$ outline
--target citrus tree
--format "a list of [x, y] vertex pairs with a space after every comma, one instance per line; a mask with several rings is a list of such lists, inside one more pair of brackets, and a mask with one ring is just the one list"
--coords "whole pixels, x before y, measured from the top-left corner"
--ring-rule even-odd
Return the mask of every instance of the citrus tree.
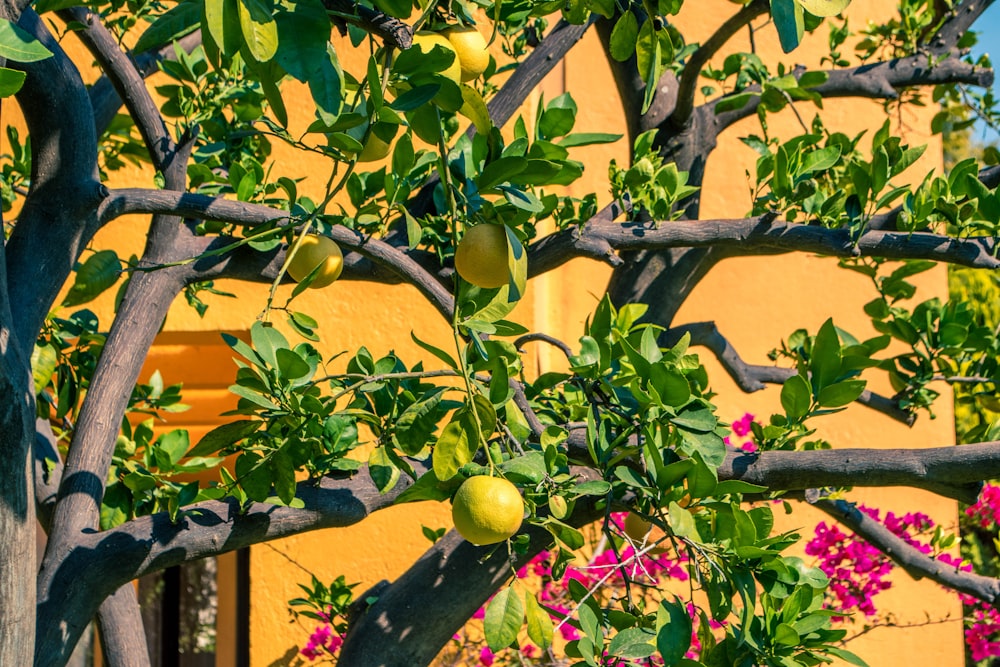
[[[734, 4], [702, 42], [685, 37], [673, 17], [700, 9], [682, 0], [627, 2], [256, 0], [75, 3], [11, 1], [2, 4], [0, 93], [16, 95], [29, 135], [7, 130], [11, 153], [3, 158], [4, 243], [0, 261], [0, 665], [64, 665], [85, 627], [96, 617], [108, 665], [146, 662], [132, 579], [170, 566], [304, 531], [349, 525], [395, 502], [454, 499], [456, 526], [402, 576], [349, 612], [340, 665], [426, 665], [488, 598], [485, 635], [494, 649], [515, 643], [523, 629], [543, 649], [553, 642], [552, 610], [506, 582], [545, 549], [562, 572], [584, 543], [579, 527], [597, 522], [614, 551], [682, 556], [692, 581], [690, 598], [633, 592], [623, 568], [624, 597], [601, 601], [584, 586], [570, 588], [565, 618], [579, 634], [565, 649], [583, 664], [813, 665], [838, 657], [859, 664], [821, 605], [828, 577], [786, 551], [798, 536], [774, 531], [769, 499], [808, 500], [913, 572], [995, 606], [1000, 581], [944, 564], [882, 527], [842, 497], [850, 486], [910, 486], [971, 503], [1000, 466], [1000, 446], [990, 423], [979, 424], [962, 447], [891, 451], [835, 448], [815, 435], [815, 420], [857, 403], [909, 424], [938, 397], [934, 382], [961, 383], [967, 400], [996, 401], [998, 336], [966, 303], [916, 299], [910, 278], [939, 262], [995, 271], [1000, 169], [967, 159], [945, 173], [911, 177], [907, 169], [925, 151], [884, 126], [862, 139], [805, 119], [796, 137], [768, 131], [770, 114], [847, 96], [883, 100], [890, 112], [912, 104], [941, 104], [935, 127], [995, 119], [989, 63], [970, 58], [974, 22], [991, 2], [902, 0], [895, 18], [855, 29], [839, 17], [848, 0], [756, 0]], [[791, 332], [776, 350], [777, 366], [748, 366], [714, 323], [677, 322], [674, 316], [695, 285], [725, 257], [819, 253], [871, 278], [875, 296], [864, 308], [879, 336], [859, 341], [830, 319], [817, 330]], [[182, 293], [195, 308], [222, 278], [297, 286], [283, 304], [272, 288], [248, 340], [226, 337], [239, 359], [234, 419], [192, 445], [184, 431], [157, 433], [131, 413], [167, 410], [180, 400], [176, 388], [138, 384], [140, 367], [171, 303]], [[454, 345], [443, 350], [412, 334], [434, 366], [359, 349], [331, 361], [316, 351], [316, 320], [294, 308], [294, 296], [338, 279], [411, 284], [452, 328]], [[574, 130], [576, 106], [569, 94], [540, 105], [530, 125], [514, 116], [528, 95], [590, 29], [599, 35], [616, 80], [632, 161], [609, 168], [610, 193], [564, 194], [582, 172], [574, 148], [618, 137]], [[581, 256], [613, 266], [605, 294], [574, 345], [518, 325], [516, 308], [528, 280]], [[741, 219], [700, 220], [701, 184], [718, 137], [748, 116], [761, 128], [744, 142], [757, 152], [752, 209]], [[779, 384], [781, 412], [751, 425], [756, 453], [729, 449], [697, 351], [715, 356], [745, 392]], [[278, 141], [329, 160], [326, 184], [307, 197], [268, 155]], [[127, 213], [150, 216], [142, 256], [87, 249], [97, 230]], [[302, 136], [290, 134], [283, 82], [302, 82], [311, 93], [314, 121]], [[533, 377], [522, 365], [521, 346], [551, 344], [566, 354], [568, 371]], [[746, 30], [776, 35], [788, 59], [773, 63], [731, 45]], [[794, 66], [794, 50], [807, 33], [828, 37], [829, 54], [820, 70]], [[155, 176], [145, 188], [108, 188], [107, 175], [131, 162], [149, 163]], [[89, 87], [60, 43], [82, 41], [101, 74]], [[117, 316], [105, 329], [83, 305], [117, 284]], [[699, 628], [723, 624], [692, 649], [692, 600]], [[865, 379], [883, 375], [894, 394], [873, 394]], [[218, 481], [207, 485], [180, 475], [216, 469]], [[34, 553], [37, 524], [49, 533], [45, 553]]]

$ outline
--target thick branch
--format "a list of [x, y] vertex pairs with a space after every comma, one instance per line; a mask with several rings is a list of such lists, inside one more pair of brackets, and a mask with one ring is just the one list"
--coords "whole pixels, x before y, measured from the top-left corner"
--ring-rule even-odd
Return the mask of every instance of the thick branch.
[[[690, 333], [692, 344], [703, 346], [709, 349], [743, 392], [752, 393], [764, 389], [767, 384], [782, 384], [797, 372], [793, 370], [774, 366], [748, 364], [740, 356], [737, 350], [719, 330], [715, 322], [699, 322], [674, 327], [664, 332], [662, 337], [667, 345], [674, 345], [684, 333]], [[866, 389], [856, 401], [882, 413], [898, 421], [911, 426], [915, 422], [916, 415], [901, 408], [896, 400], [870, 391]]]
[[839, 521], [887, 555], [915, 579], [927, 578], [953, 590], [970, 595], [993, 605], [1000, 603], [1000, 580], [959, 570], [955, 567], [929, 557], [898, 537], [882, 524], [861, 511], [852, 503], [842, 500], [821, 499], [812, 504]]
[[866, 232], [855, 242], [848, 231], [803, 224], [775, 222], [771, 214], [744, 219], [683, 221], [670, 221], [651, 224], [633, 223], [624, 224], [598, 223], [554, 233], [533, 244], [529, 252], [529, 264], [532, 276], [553, 269], [574, 257], [584, 256], [617, 265], [621, 262], [615, 253], [625, 250], [653, 250], [681, 247], [727, 247], [729, 255], [750, 254], [764, 248], [777, 252], [806, 252], [841, 257], [871, 256], [897, 260], [910, 259], [927, 259], [976, 268], [1000, 269], [1000, 261], [994, 256], [998, 241], [990, 237], [955, 238], [927, 232], [907, 233], [872, 230]]
[[[810, 89], [826, 98], [857, 97], [876, 99], [895, 99], [900, 89], [916, 86], [950, 83], [962, 83], [985, 87], [993, 85], [993, 70], [975, 66], [955, 55], [936, 62], [929, 54], [917, 54], [902, 58], [844, 69], [827, 70], [828, 80]], [[756, 112], [760, 100], [759, 96], [754, 96], [741, 108], [717, 114], [715, 121], [719, 131]], [[706, 109], [710, 114], [719, 102], [727, 98], [723, 97], [708, 103]], [[797, 78], [806, 71], [800, 68], [793, 73]]]
[[328, 11], [335, 12], [334, 23], [345, 21], [361, 28], [367, 32], [381, 39], [386, 45], [407, 50], [411, 46], [413, 33], [409, 25], [380, 11], [349, 0], [322, 0]]
[[904, 486], [922, 489], [967, 503], [976, 502], [984, 480], [1000, 476], [1000, 442], [985, 442], [976, 444], [923, 449], [844, 449], [801, 451], [776, 451], [754, 454], [730, 453], [718, 470], [720, 480], [735, 479], [763, 486], [771, 490], [801, 490], [826, 487], [871, 487]]
[[487, 106], [491, 120], [496, 127], [502, 127], [521, 106], [527, 97], [548, 73], [553, 70], [582, 38], [591, 25], [597, 20], [598, 16], [593, 14], [583, 24], [577, 25], [560, 20], [525, 60], [518, 66], [496, 94], [492, 97]]
[[703, 67], [737, 32], [746, 26], [753, 20], [769, 10], [769, 3], [765, 0], [753, 0], [727, 19], [691, 56], [683, 69], [681, 74], [676, 108], [670, 118], [672, 124], [679, 127], [686, 123], [690, 116], [694, 107], [694, 100]]
[[128, 581], [101, 604], [98, 614], [98, 620], [104, 664], [108, 667], [147, 667], [151, 665], [145, 630], [134, 584]]
[[[89, 93], [94, 115], [97, 134], [101, 135], [112, 122], [123, 102], [106, 72], [89, 88]], [[157, 71], [159, 62], [177, 59], [173, 42], [154, 50], [149, 50], [135, 56], [132, 61], [137, 72], [144, 79]], [[201, 31], [197, 30], [176, 41], [177, 48], [190, 54], [201, 42]]]
[[[536, 526], [527, 526], [522, 532], [529, 536], [530, 542], [525, 552], [511, 557], [503, 544], [492, 547], [477, 547], [464, 540], [453, 529], [436, 543], [397, 580], [379, 591], [377, 600], [352, 624], [340, 654], [340, 663], [357, 667], [382, 667], [386, 665], [428, 665], [467, 620], [521, 567], [554, 541], [550, 533]], [[568, 521], [571, 525], [580, 526], [592, 523], [605, 513], [589, 503], [578, 502], [576, 509]]]
[[26, 10], [19, 25], [42, 42], [54, 55], [38, 62], [8, 64], [26, 71], [27, 78], [17, 97], [25, 116], [31, 138], [32, 156], [31, 187], [6, 247], [7, 259], [8, 294], [14, 318], [15, 337], [25, 356], [29, 355], [42, 323], [81, 252], [98, 227], [93, 211], [107, 190], [99, 183], [96, 161], [97, 143], [86, 89], [75, 66], [32, 10]]
[[[128, 213], [167, 213], [185, 217], [226, 222], [250, 226], [290, 220], [287, 212], [265, 206], [196, 194], [140, 189], [115, 190], [99, 211], [102, 223]], [[334, 226], [329, 236], [342, 246], [356, 251], [371, 260], [387, 267], [412, 284], [441, 312], [450, 315], [453, 305], [452, 296], [437, 279], [407, 253], [385, 242], [369, 238], [344, 226]]]
[[177, 151], [158, 108], [145, 85], [144, 79], [132, 61], [119, 47], [116, 39], [93, 12], [82, 7], [59, 10], [59, 16], [66, 22], [87, 26], [75, 32], [94, 57], [110, 80], [132, 117], [149, 152], [155, 169], [162, 172], [167, 170]]
[[953, 51], [962, 37], [989, 6], [993, 5], [993, 0], [965, 0], [951, 10], [951, 17], [942, 26], [929, 42], [932, 52], [939, 54]]

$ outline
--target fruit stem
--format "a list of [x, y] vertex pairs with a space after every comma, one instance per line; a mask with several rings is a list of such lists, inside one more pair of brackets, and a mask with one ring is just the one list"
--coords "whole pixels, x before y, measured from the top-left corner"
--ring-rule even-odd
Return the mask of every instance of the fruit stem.
[[[474, 401], [475, 394], [472, 387], [465, 350], [466, 346], [463, 342], [459, 329], [459, 305], [460, 278], [456, 272], [453, 279], [454, 284], [453, 295], [455, 305], [452, 314], [452, 329], [453, 337], [467, 396], [467, 402], [477, 429], [476, 436], [477, 444], [482, 435], [482, 425]], [[438, 151], [439, 155], [438, 166], [439, 175], [445, 191], [446, 199], [452, 219], [451, 232], [453, 247], [458, 247], [458, 212], [447, 160], [448, 150], [445, 141], [445, 129], [439, 109], [434, 107], [439, 129], [438, 138]], [[496, 475], [496, 466], [491, 457], [487, 456], [491, 476]], [[476, 335], [474, 331], [470, 335]]]

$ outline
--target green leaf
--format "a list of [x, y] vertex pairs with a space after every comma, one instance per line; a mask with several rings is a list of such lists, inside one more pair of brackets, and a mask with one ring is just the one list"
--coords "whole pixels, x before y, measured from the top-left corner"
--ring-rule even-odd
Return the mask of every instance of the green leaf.
[[656, 635], [650, 630], [639, 627], [631, 627], [623, 630], [613, 637], [608, 647], [608, 654], [630, 660], [639, 660], [647, 658], [656, 652], [656, 648], [653, 644]]
[[287, 380], [299, 380], [311, 374], [313, 368], [294, 351], [283, 348], [275, 350], [277, 367], [282, 377]]
[[295, 475], [295, 468], [291, 457], [287, 454], [285, 449], [280, 449], [272, 454], [269, 460], [269, 465], [272, 475], [274, 490], [280, 501], [286, 505], [290, 504], [294, 500], [297, 487]]
[[485, 102], [481, 94], [474, 88], [466, 84], [462, 84], [461, 89], [463, 100], [463, 104], [459, 111], [459, 113], [469, 119], [473, 123], [478, 133], [484, 136], [488, 136], [493, 125]]
[[542, 651], [546, 651], [552, 644], [553, 638], [553, 624], [550, 615], [541, 606], [530, 591], [525, 591], [525, 606], [528, 636]]
[[566, 148], [598, 144], [612, 143], [617, 141], [622, 138], [622, 134], [602, 133], [572, 133], [558, 140], [558, 147]]
[[458, 369], [458, 363], [445, 351], [419, 339], [411, 329], [411, 339], [419, 346], [423, 349], [429, 352], [453, 369]]
[[210, 38], [225, 56], [231, 56], [239, 50], [241, 28], [239, 12], [237, 8], [238, 0], [204, 0], [204, 14], [203, 25], [207, 26]]
[[63, 302], [64, 306], [74, 306], [89, 302], [116, 283], [122, 272], [121, 262], [114, 250], [102, 250], [91, 255], [77, 271], [73, 285]]
[[53, 54], [40, 42], [25, 31], [6, 19], [0, 19], [0, 57], [17, 62], [35, 62], [49, 57]]
[[767, 491], [768, 487], [753, 484], [739, 480], [726, 480], [718, 482], [714, 492], [717, 496], [731, 494], [763, 493]]
[[670, 419], [670, 421], [682, 429], [700, 432], [707, 432], [712, 431], [716, 428], [718, 421], [714, 413], [709, 409], [705, 407], [699, 407], [695, 409], [685, 410], [677, 416]]
[[502, 157], [486, 165], [479, 176], [478, 181], [478, 186], [481, 191], [489, 190], [498, 185], [508, 181], [526, 168], [528, 162], [524, 157]]
[[328, 44], [326, 48], [326, 56], [319, 59], [319, 67], [309, 76], [308, 83], [313, 100], [316, 104], [320, 119], [329, 126], [334, 124], [342, 111], [343, 103], [344, 76], [337, 57], [332, 45]]
[[460, 467], [471, 462], [479, 446], [479, 437], [474, 423], [466, 408], [455, 416], [453, 420], [444, 428], [433, 450], [432, 459], [433, 469], [438, 479], [442, 481], [448, 480], [456, 475]]
[[417, 479], [415, 483], [400, 494], [393, 503], [397, 504], [427, 500], [444, 501], [450, 498], [452, 494], [438, 479], [433, 470], [432, 469]]
[[267, 325], [262, 322], [258, 321], [251, 326], [251, 339], [253, 347], [259, 356], [269, 365], [273, 368], [277, 368], [278, 365], [276, 353], [278, 349], [288, 349], [289, 345], [287, 339], [276, 329], [272, 326]]
[[864, 391], [866, 386], [866, 380], [845, 380], [827, 386], [820, 390], [817, 400], [821, 406], [828, 408], [834, 408], [846, 406], [858, 399]]
[[26, 78], [25, 72], [4, 67], [0, 67], [0, 98], [13, 96], [21, 88]]
[[799, 644], [800, 640], [798, 632], [788, 624], [784, 623], [780, 623], [775, 629], [773, 637], [774, 642], [788, 646], [795, 646]]
[[299, 81], [304, 83], [309, 81], [323, 65], [327, 58], [327, 43], [329, 39], [329, 21], [325, 9], [319, 0], [297, 0], [296, 2], [281, 6], [274, 16], [277, 29], [279, 47], [273, 59], [286, 72]]
[[170, 469], [180, 460], [188, 450], [190, 445], [188, 430], [178, 429], [167, 433], [157, 438], [154, 447], [161, 452], [166, 455]]
[[202, 15], [201, 3], [188, 1], [179, 3], [157, 18], [142, 34], [133, 48], [133, 53], [138, 54], [170, 43], [181, 38], [198, 28]]
[[656, 619], [656, 645], [665, 665], [674, 665], [683, 658], [691, 644], [692, 632], [692, 621], [686, 609], [678, 597], [673, 602], [669, 602], [665, 599], [661, 600]]
[[809, 368], [811, 372], [813, 388], [817, 393], [836, 379], [840, 372], [841, 364], [841, 348], [839, 337], [831, 319], [827, 319], [820, 328], [812, 347]]
[[527, 254], [519, 239], [510, 227], [503, 225], [506, 232], [509, 282], [508, 286], [509, 302], [515, 302], [521, 299], [525, 291], [527, 275]]
[[824, 17], [836, 16], [842, 12], [849, 6], [851, 0], [797, 0], [804, 9], [815, 16]]
[[393, 437], [395, 442], [405, 454], [412, 456], [420, 452], [430, 439], [436, 428], [437, 422], [441, 415], [439, 408], [445, 389], [442, 388], [430, 395], [412, 404], [405, 409], [396, 421]]
[[408, 18], [412, 10], [413, 4], [411, 0], [376, 0], [374, 3], [376, 7], [391, 16], [400, 19]]
[[809, 410], [812, 398], [812, 392], [808, 382], [802, 375], [795, 375], [786, 380], [782, 387], [780, 396], [781, 404], [789, 420], [796, 421], [805, 416]]
[[270, 61], [276, 53], [278, 48], [278, 35], [277, 26], [267, 6], [260, 0], [238, 0], [237, 7], [241, 31], [248, 50], [255, 60], [262, 63]]
[[269, 466], [263, 464], [263, 458], [254, 452], [245, 452], [236, 459], [236, 476], [240, 486], [251, 500], [262, 502], [267, 498], [271, 488], [272, 482]]
[[808, 153], [804, 158], [800, 170], [800, 174], [807, 174], [828, 169], [836, 164], [840, 157], [842, 148], [838, 145], [833, 145], [819, 150]]
[[241, 420], [219, 426], [206, 433], [192, 449], [186, 453], [186, 457], [193, 457], [210, 455], [224, 449], [256, 432], [265, 423], [257, 420]]
[[668, 508], [668, 514], [670, 527], [674, 534], [680, 537], [694, 540], [698, 540], [698, 533], [694, 518], [688, 510], [679, 506], [676, 502], [670, 501]]
[[802, 6], [795, 0], [770, 0], [771, 13], [779, 38], [782, 49], [785, 53], [789, 53], [799, 45], [804, 32], [804, 20]]
[[400, 473], [399, 469], [389, 456], [387, 448], [382, 445], [373, 449], [369, 456], [369, 472], [372, 479], [381, 493], [385, 493], [394, 486], [399, 479]]
[[855, 654], [845, 649], [833, 646], [823, 646], [823, 650], [827, 653], [859, 667], [868, 667], [868, 665], [865, 661]]
[[615, 24], [610, 39], [610, 56], [620, 62], [626, 61], [635, 53], [639, 30], [638, 20], [633, 12], [629, 10], [624, 13]]
[[544, 455], [538, 451], [530, 451], [522, 455], [514, 457], [502, 463], [500, 467], [505, 477], [516, 483], [537, 484], [541, 483], [548, 473]]
[[512, 587], [507, 587], [498, 592], [487, 606], [484, 619], [484, 632], [487, 643], [491, 650], [498, 651], [514, 643], [524, 621], [524, 607], [520, 597], [515, 592]]
[[35, 394], [40, 393], [50, 382], [58, 364], [58, 353], [54, 346], [48, 344], [41, 346], [36, 344], [32, 351], [31, 362], [34, 390]]

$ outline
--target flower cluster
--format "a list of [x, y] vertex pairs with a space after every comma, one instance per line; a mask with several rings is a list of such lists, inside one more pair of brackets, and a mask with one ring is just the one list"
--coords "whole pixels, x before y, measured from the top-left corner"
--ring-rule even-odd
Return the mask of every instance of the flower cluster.
[[[570, 582], [575, 581], [598, 596], [604, 598], [623, 596], [626, 579], [653, 587], [668, 581], [685, 581], [690, 577], [684, 565], [687, 555], [637, 553], [626, 540], [618, 550], [611, 548], [611, 542], [601, 539], [592, 556], [586, 564], [568, 566], [563, 574], [557, 577], [553, 570], [557, 553], [543, 550], [517, 571], [516, 575], [529, 589], [537, 591], [539, 602], [548, 610], [559, 635], [564, 642], [580, 639], [580, 631], [569, 621], [576, 606], [569, 593]], [[478, 625], [472, 625], [454, 636], [450, 652], [454, 664], [468, 664], [490, 667], [505, 665], [531, 665], [540, 660], [545, 664], [551, 664], [539, 648], [525, 641], [517, 651], [506, 651], [496, 654], [475, 640], [483, 635]], [[626, 512], [611, 514], [612, 529], [622, 534]], [[485, 614], [485, 605], [472, 616], [475, 621], [482, 621]], [[693, 607], [689, 611], [697, 625], [697, 609]]]
[[1000, 486], [987, 484], [983, 489], [976, 503], [970, 506], [965, 510], [965, 514], [980, 527], [985, 530], [995, 530], [1000, 524]]
[[308, 643], [300, 650], [300, 654], [311, 661], [321, 658], [333, 658], [343, 643], [343, 637], [335, 632], [332, 626], [328, 623], [318, 626], [310, 636]]
[[[579, 640], [581, 634], [570, 621], [576, 607], [568, 591], [574, 580], [599, 597], [621, 597], [627, 581], [639, 582], [645, 587], [655, 587], [666, 581], [687, 581], [686, 554], [638, 554], [627, 539], [617, 549], [606, 539], [600, 539], [588, 564], [567, 566], [561, 576], [554, 575], [556, 552], [542, 551], [515, 573], [529, 589], [538, 591], [538, 599], [549, 612], [563, 642]], [[875, 602], [878, 595], [893, 586], [889, 576], [895, 567], [890, 558], [858, 536], [844, 532], [838, 526], [821, 522], [816, 526], [814, 536], [805, 546], [806, 553], [816, 558], [818, 567], [830, 578], [826, 608], [843, 613], [833, 619], [841, 621], [858, 612], [868, 621], [879, 614]], [[453, 663], [497, 667], [509, 665], [555, 664], [553, 658], [525, 640], [516, 651], [509, 650], [496, 654], [483, 644], [481, 628], [473, 624], [454, 636], [449, 652]], [[958, 569], [971, 572], [973, 566], [943, 550], [953, 541], [939, 542], [940, 527], [933, 538], [926, 538], [936, 525], [925, 513], [912, 512], [899, 515], [888, 511], [882, 519], [878, 510], [860, 505], [858, 509], [884, 524], [891, 532], [919, 551]], [[960, 595], [967, 610], [965, 638], [970, 657], [977, 664], [1000, 656], [1000, 611], [970, 596]], [[966, 523], [993, 534], [1000, 526], [1000, 485], [986, 485], [977, 502], [965, 510]], [[315, 629], [300, 654], [311, 661], [321, 658], [333, 660], [344, 639], [330, 622], [333, 609], [318, 615], [322, 623]], [[758, 450], [752, 432], [753, 414], [747, 413], [732, 423], [732, 435], [725, 438], [726, 444], [750, 453]], [[700, 617], [697, 607], [687, 604], [695, 632], [687, 658], [696, 659], [700, 646], [698, 635]], [[613, 532], [623, 536], [626, 512], [611, 515]], [[481, 623], [485, 613], [485, 605], [472, 618]], [[722, 627], [719, 623], [709, 620], [712, 630]], [[659, 664], [653, 656], [649, 665]], [[737, 446], [737, 439], [748, 438]]]
[[[821, 522], [815, 529], [815, 536], [806, 544], [805, 551], [818, 559], [818, 567], [831, 579], [828, 594], [831, 598], [828, 607], [846, 613], [861, 612], [867, 617], [875, 616], [877, 611], [873, 601], [879, 593], [891, 587], [888, 577], [895, 566], [887, 556], [864, 540], [854, 535], [847, 535], [836, 526]], [[900, 516], [888, 511], [883, 522], [894, 534], [924, 553], [932, 551], [930, 545], [919, 542], [911, 534], [924, 532], [933, 526], [932, 520], [924, 513], [910, 513]], [[879, 521], [879, 511], [862, 505], [858, 509]], [[843, 616], [834, 620], [844, 620]]]
[[758, 449], [758, 445], [754, 442], [752, 432], [751, 425], [755, 419], [755, 415], [746, 412], [742, 417], [731, 424], [732, 436], [727, 436], [723, 439], [726, 445], [736, 447], [734, 440], [736, 438], [745, 438], [749, 436], [749, 439], [743, 442], [739, 447], [742, 451], [749, 453], [755, 453]]

